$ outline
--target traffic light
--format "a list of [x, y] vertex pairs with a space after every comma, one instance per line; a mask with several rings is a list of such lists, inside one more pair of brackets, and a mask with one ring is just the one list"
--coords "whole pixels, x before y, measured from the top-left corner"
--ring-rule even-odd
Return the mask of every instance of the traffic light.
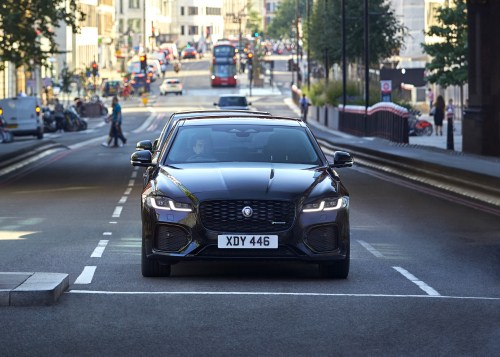
[[210, 29], [208, 26], [206, 29], [206, 34], [209, 35], [210, 35]]
[[155, 32], [155, 27], [152, 27], [152, 36], [150, 37], [154, 37], [152, 38], [156, 37]]
[[248, 64], [249, 66], [253, 64], [253, 54], [252, 52], [248, 52], [247, 56], [248, 58]]
[[258, 29], [259, 28], [255, 27], [254, 32], [254, 37], [258, 37], [259, 36]]
[[145, 74], [147, 71], [147, 57], [146, 55], [142, 55], [141, 57], [140, 55], [140, 60], [141, 72], [142, 70]]
[[98, 74], [98, 67], [97, 63], [93, 62], [92, 65], [92, 75], [95, 76]]

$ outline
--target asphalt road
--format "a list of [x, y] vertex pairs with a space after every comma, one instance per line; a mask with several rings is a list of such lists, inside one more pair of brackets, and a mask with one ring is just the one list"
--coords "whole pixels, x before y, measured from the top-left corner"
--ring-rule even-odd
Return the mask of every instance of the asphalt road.
[[[186, 95], [155, 98], [149, 108], [136, 100], [124, 103], [124, 130], [129, 142], [125, 147], [113, 149], [99, 146], [109, 129], [96, 123], [88, 134], [65, 134], [50, 139], [75, 148], [57, 152], [0, 179], [0, 272], [57, 272], [70, 274], [70, 289], [51, 307], [6, 307], [0, 309], [0, 356], [95, 355], [144, 355], [153, 353], [176, 356], [248, 356], [358, 355], [367, 356], [498, 356], [500, 347], [500, 221], [498, 217], [419, 190], [420, 186], [356, 165], [351, 169], [340, 169], [339, 173], [351, 196], [351, 271], [348, 280], [327, 280], [319, 277], [317, 266], [300, 263], [195, 262], [175, 265], [169, 278], [142, 278], [140, 270], [140, 197], [143, 169], [135, 170], [128, 162], [136, 141], [156, 138], [171, 113], [176, 110], [210, 108], [223, 89], [209, 89], [207, 60], [184, 63], [181, 73]], [[280, 97], [253, 98], [254, 108], [282, 115], [293, 115]], [[191, 91], [206, 91], [206, 95], [189, 96]], [[105, 247], [100, 256], [95, 252], [99, 244]]]

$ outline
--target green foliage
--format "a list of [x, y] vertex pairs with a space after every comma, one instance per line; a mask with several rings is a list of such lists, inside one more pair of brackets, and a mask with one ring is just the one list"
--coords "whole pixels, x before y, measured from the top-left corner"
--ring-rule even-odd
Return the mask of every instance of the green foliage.
[[[0, 70], [4, 70], [4, 61], [12, 62], [17, 68], [25, 64], [30, 70], [32, 65], [41, 65], [50, 55], [58, 53], [54, 28], [60, 27], [60, 23], [64, 23], [71, 27], [73, 32], [77, 33], [79, 29], [77, 22], [85, 20], [85, 15], [78, 9], [78, 0], [2, 0], [0, 7], [0, 39]], [[47, 48], [43, 48], [41, 38], [45, 38], [48, 42]]]
[[64, 66], [61, 72], [62, 83], [61, 87], [61, 91], [64, 93], [69, 93], [70, 91], [70, 86], [71, 84], [74, 80], [74, 72], [69, 70], [65, 62], [64, 61]]
[[[320, 106], [320, 107], [326, 104], [333, 106], [337, 106], [343, 103], [342, 93], [343, 95], [342, 81], [330, 81], [327, 87], [322, 81], [311, 85], [311, 90], [307, 92], [307, 85], [302, 86], [302, 90], [307, 96], [313, 105]], [[365, 105], [364, 93], [359, 88], [357, 82], [353, 81], [348, 81], [346, 84], [346, 93], [347, 105]], [[370, 106], [380, 102], [380, 85], [374, 84], [370, 86]]]
[[[279, 5], [278, 11], [276, 12], [276, 16], [272, 19], [271, 23], [266, 29], [266, 35], [272, 38], [285, 38], [290, 36], [290, 32], [293, 26], [295, 26], [296, 8], [296, 0], [283, 0]], [[298, 17], [302, 19], [302, 23], [305, 24], [306, 16], [306, 0], [298, 0], [299, 13]]]
[[392, 98], [392, 102], [396, 104], [409, 110], [416, 109], [411, 103], [399, 95], [397, 91], [393, 91]]
[[262, 22], [262, 18], [259, 11], [253, 9], [253, 5], [250, 0], [247, 3], [247, 12], [248, 16], [247, 19], [246, 28], [252, 31], [256, 28], [259, 33], [261, 32], [261, 28], [260, 26]]
[[[309, 40], [308, 46], [312, 53], [313, 58], [324, 64], [325, 60], [325, 48], [328, 52], [330, 65], [341, 62], [342, 48], [341, 0], [327, 0], [325, 9], [325, 0], [317, 0], [314, 5], [310, 21], [310, 27], [307, 31]], [[382, 60], [399, 53], [407, 32], [407, 28], [400, 24], [394, 15], [370, 15], [370, 60], [372, 64], [377, 64]], [[349, 62], [364, 55], [364, 24], [363, 20], [364, 8], [363, 1], [346, 1], [346, 18], [356, 18], [356, 20], [346, 20], [346, 56]], [[390, 12], [390, 2], [383, 0], [370, 0], [369, 7], [369, 12], [385, 13]]]
[[444, 41], [431, 44], [421, 44], [423, 51], [433, 57], [432, 62], [426, 64], [426, 68], [432, 73], [425, 78], [431, 83], [437, 83], [443, 87], [447, 87], [451, 85], [464, 85], [468, 80], [467, 15], [467, 4], [462, 0], [453, 0], [454, 7], [442, 7], [438, 8], [436, 18], [439, 22], [439, 26], [432, 26], [426, 34], [428, 36], [436, 36], [442, 38]]

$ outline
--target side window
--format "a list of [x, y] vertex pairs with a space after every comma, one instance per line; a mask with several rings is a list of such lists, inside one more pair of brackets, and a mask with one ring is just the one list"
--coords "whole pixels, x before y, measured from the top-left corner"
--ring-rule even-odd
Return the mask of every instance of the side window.
[[[176, 129], [177, 125], [180, 121], [176, 121], [178, 122], [166, 124], [169, 126], [167, 126], [167, 130], [165, 133], [166, 138], [163, 139], [161, 143], [159, 148], [160, 152], [159, 159], [160, 157], [159, 162], [163, 162], [164, 161], [164, 157], [168, 144], [172, 137], [172, 136]], [[168, 128], [168, 127], [172, 127], [170, 128]]]

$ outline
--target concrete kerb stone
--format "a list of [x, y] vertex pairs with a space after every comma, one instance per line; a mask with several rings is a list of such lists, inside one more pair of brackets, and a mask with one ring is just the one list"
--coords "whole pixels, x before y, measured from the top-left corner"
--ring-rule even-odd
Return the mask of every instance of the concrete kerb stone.
[[5, 289], [0, 292], [0, 305], [21, 306], [39, 306], [50, 305], [56, 302], [69, 286], [69, 274], [36, 272], [20, 285], [13, 289]]

